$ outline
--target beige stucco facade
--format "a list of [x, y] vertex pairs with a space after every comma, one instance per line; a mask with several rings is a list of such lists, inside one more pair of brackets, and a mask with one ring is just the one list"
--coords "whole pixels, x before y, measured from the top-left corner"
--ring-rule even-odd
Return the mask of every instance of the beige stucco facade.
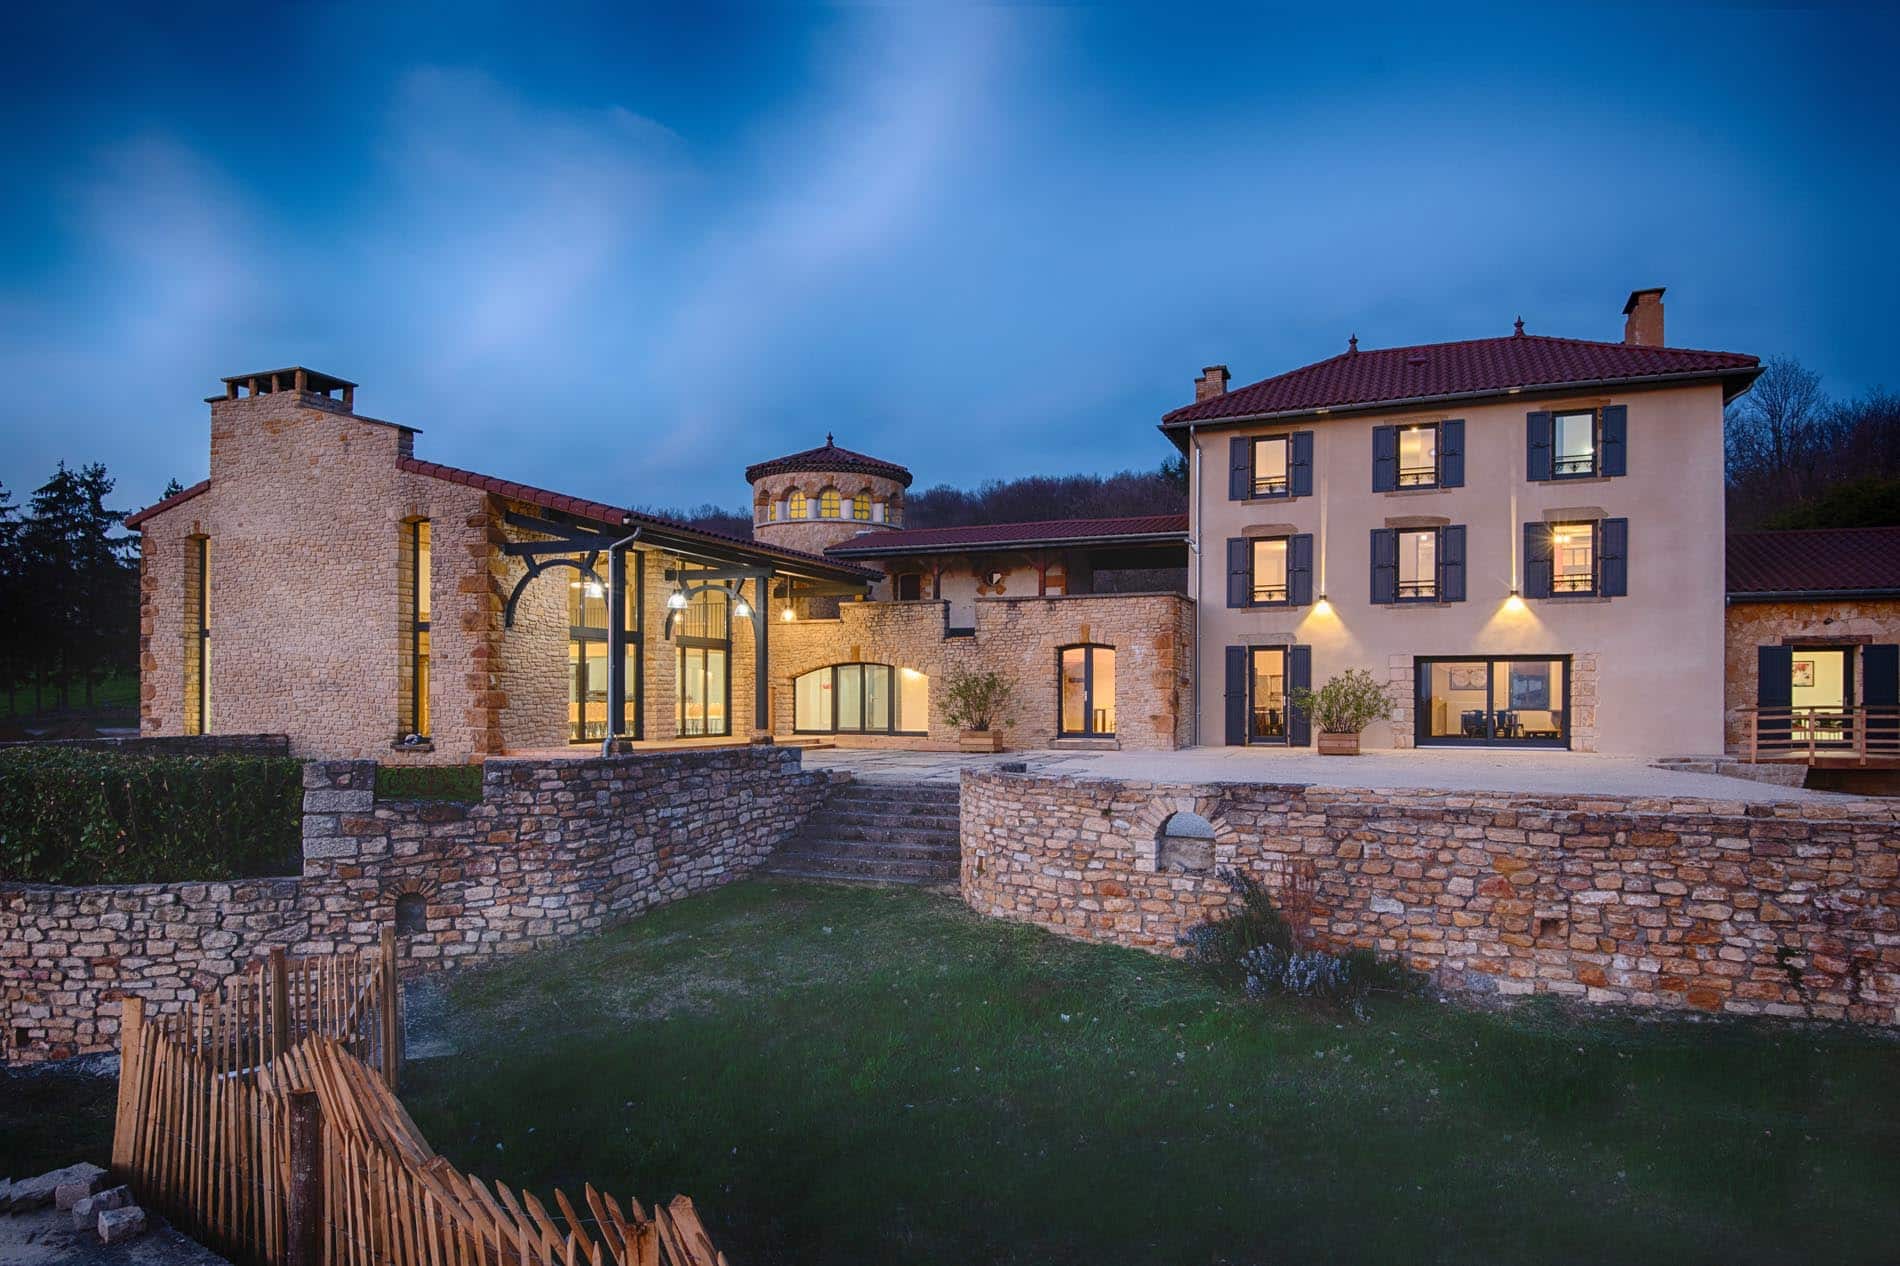
[[[1314, 686], [1347, 668], [1364, 668], [1395, 683], [1396, 719], [1367, 729], [1362, 741], [1373, 748], [1411, 745], [1411, 666], [1417, 656], [1536, 655], [1571, 656], [1571, 746], [1625, 755], [1716, 752], [1722, 741], [1724, 611], [1722, 387], [1712, 383], [1601, 394], [1514, 396], [1435, 409], [1308, 415], [1268, 425], [1198, 427], [1191, 436], [1191, 591], [1199, 598], [1196, 743], [1223, 742], [1222, 655], [1230, 645], [1310, 645]], [[1628, 595], [1511, 600], [1521, 584], [1523, 525], [1534, 521], [1628, 519]], [[1462, 524], [1466, 530], [1466, 599], [1460, 602], [1390, 605], [1371, 602], [1371, 532], [1377, 528]], [[1537, 482], [1526, 479], [1526, 411], [1611, 406], [1628, 407], [1627, 475]], [[1312, 533], [1315, 603], [1302, 608], [1233, 608], [1227, 606], [1225, 552], [1228, 538], [1284, 533]], [[1373, 492], [1373, 431], [1376, 426], [1464, 419], [1464, 484], [1456, 489]], [[1227, 478], [1231, 435], [1313, 434], [1313, 495], [1286, 499], [1230, 501]]]

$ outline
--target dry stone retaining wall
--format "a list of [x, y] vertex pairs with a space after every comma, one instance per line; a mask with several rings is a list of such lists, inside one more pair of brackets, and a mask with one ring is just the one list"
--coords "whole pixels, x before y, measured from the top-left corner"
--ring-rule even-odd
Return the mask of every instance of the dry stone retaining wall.
[[[1900, 807], [1875, 801], [1783, 804], [1343, 789], [1261, 784], [1167, 784], [970, 771], [963, 777], [961, 887], [966, 902], [981, 913], [1040, 925], [1066, 935], [1172, 953], [1181, 932], [1229, 904], [1218, 867], [1239, 866], [1277, 889], [1297, 867], [1311, 876], [1311, 926], [1321, 944], [1371, 946], [1403, 957], [1447, 990], [1508, 995], [1550, 993], [1603, 1003], [1900, 1024]], [[1171, 865], [1161, 851], [1162, 824], [1176, 811], [1196, 812], [1215, 826], [1207, 869]]]
[[402, 937], [404, 960], [412, 970], [478, 962], [597, 931], [649, 908], [720, 885], [751, 871], [812, 812], [829, 782], [827, 774], [803, 771], [796, 749], [756, 747], [637, 754], [590, 760], [490, 760], [486, 766], [480, 803], [375, 801], [372, 761], [307, 764], [302, 876], [229, 882], [72, 887], [0, 883], [0, 1055], [9, 1060], [39, 1060], [110, 1048], [117, 1032], [120, 999], [134, 992], [147, 998], [150, 1015], [179, 1011], [206, 989], [281, 945], [296, 954], [374, 946], [402, 898], [413, 894], [423, 901], [423, 927]]

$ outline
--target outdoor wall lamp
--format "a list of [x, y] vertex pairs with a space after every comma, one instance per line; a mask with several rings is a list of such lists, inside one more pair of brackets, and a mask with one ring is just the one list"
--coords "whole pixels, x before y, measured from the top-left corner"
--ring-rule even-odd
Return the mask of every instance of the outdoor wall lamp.
[[683, 590], [675, 589], [669, 596], [666, 604], [669, 610], [677, 611], [685, 609], [688, 604], [688, 600]]
[[792, 607], [788, 605], [781, 610], [781, 618], [783, 622], [793, 622], [795, 619], [795, 613]]
[[749, 618], [752, 614], [752, 609], [745, 599], [741, 597], [734, 600], [732, 608], [733, 615], [738, 618]]

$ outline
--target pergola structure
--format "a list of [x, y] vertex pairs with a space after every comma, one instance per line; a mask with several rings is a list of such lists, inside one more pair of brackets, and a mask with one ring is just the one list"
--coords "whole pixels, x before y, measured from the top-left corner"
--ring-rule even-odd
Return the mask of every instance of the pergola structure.
[[[524, 560], [526, 568], [505, 601], [504, 627], [512, 627], [520, 596], [536, 577], [554, 568], [572, 568], [605, 591], [608, 614], [608, 718], [602, 752], [611, 751], [616, 740], [642, 738], [644, 672], [635, 683], [635, 716], [630, 730], [626, 713], [625, 651], [645, 644], [645, 548], [662, 551], [693, 566], [667, 569], [661, 579], [672, 586], [663, 637], [671, 639], [675, 617], [697, 594], [716, 590], [727, 595], [733, 617], [751, 621], [754, 641], [754, 728], [769, 731], [769, 599], [774, 580], [783, 580], [782, 597], [867, 597], [878, 573], [857, 565], [831, 562], [802, 552], [744, 542], [630, 511], [619, 512], [619, 521], [543, 507], [538, 513], [505, 512], [504, 523], [535, 538], [505, 542], [503, 554]], [[628, 553], [633, 553], [634, 627], [627, 627]], [[608, 566], [604, 581], [598, 570], [603, 556]]]

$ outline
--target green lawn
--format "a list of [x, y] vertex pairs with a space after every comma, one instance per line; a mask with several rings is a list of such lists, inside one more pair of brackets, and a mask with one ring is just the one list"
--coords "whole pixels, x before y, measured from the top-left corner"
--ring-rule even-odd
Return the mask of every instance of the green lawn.
[[539, 1190], [591, 1181], [619, 1192], [693, 1194], [733, 1262], [1234, 1263], [1268, 1261], [1752, 1262], [1892, 1260], [1900, 1219], [1900, 1044], [1883, 1036], [1746, 1025], [1573, 1018], [1546, 1007], [1482, 1015], [1423, 1000], [1376, 1003], [1368, 1022], [1290, 1005], [1254, 1005], [1211, 987], [1184, 965], [977, 918], [949, 899], [915, 892], [751, 881], [659, 911], [595, 940], [457, 978], [449, 991], [461, 1055], [412, 1063], [403, 1096], [437, 1148], [467, 1169]]

